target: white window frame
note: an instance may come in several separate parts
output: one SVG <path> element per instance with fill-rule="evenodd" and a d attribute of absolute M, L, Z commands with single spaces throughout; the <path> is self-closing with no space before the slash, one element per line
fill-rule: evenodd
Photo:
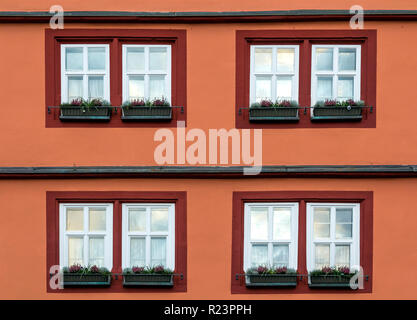
<path fill-rule="evenodd" d="M 172 62 L 171 45 L 122 45 L 122 64 L 123 76 L 122 93 L 123 101 L 128 101 L 129 99 L 128 78 L 130 75 L 135 76 L 144 76 L 144 89 L 145 95 L 144 99 L 149 99 L 149 85 L 150 81 L 149 79 L 151 75 L 165 75 L 165 94 L 164 99 L 171 103 L 171 89 L 172 67 L 171 69 Z M 144 48 L 145 64 L 145 68 L 142 73 L 138 71 L 130 72 L 127 71 L 127 48 Z M 167 53 L 166 70 L 149 70 L 149 48 L 167 48 Z"/>
<path fill-rule="evenodd" d="M 122 269 L 130 267 L 130 238 L 135 237 L 146 238 L 146 258 L 145 260 L 146 266 L 150 266 L 151 256 L 151 237 L 158 237 L 162 236 L 167 238 L 166 251 L 166 267 L 173 270 L 175 269 L 175 203 L 124 203 L 122 206 Z M 128 213 L 130 208 L 145 208 L 147 216 L 147 231 L 143 232 L 133 231 L 128 231 Z M 168 232 L 150 232 L 150 216 L 151 208 L 168 208 Z"/>
<path fill-rule="evenodd" d="M 332 88 L 332 95 L 331 99 L 341 100 L 337 98 L 338 78 L 340 76 L 353 76 L 354 80 L 354 93 L 353 100 L 357 101 L 360 100 L 361 92 L 361 45 L 328 45 L 322 44 L 318 45 L 312 45 L 312 57 L 311 64 L 312 68 L 311 77 L 311 107 L 318 101 L 317 96 L 317 80 L 319 76 L 333 77 Z M 333 71 L 316 71 L 316 48 L 326 48 L 333 49 Z M 339 60 L 339 49 L 356 49 L 356 71 L 339 71 L 338 58 Z"/>
<path fill-rule="evenodd" d="M 298 102 L 299 90 L 299 45 L 251 45 L 250 48 L 250 104 L 255 103 L 256 101 L 256 76 L 272 76 L 271 89 L 271 100 L 273 101 L 277 100 L 276 81 L 278 76 L 292 76 L 292 93 L 291 100 Z M 283 49 L 292 48 L 294 49 L 294 72 L 290 73 L 278 73 L 277 68 L 277 49 Z M 255 72 L 255 48 L 272 48 L 272 68 L 271 72 Z"/>
<path fill-rule="evenodd" d="M 268 244 L 268 260 L 272 268 L 273 244 L 289 244 L 289 263 L 288 268 L 297 270 L 298 264 L 298 226 L 299 206 L 298 202 L 266 202 L 264 203 L 245 203 L 244 212 L 244 264 L 243 266 L 245 271 L 251 267 L 251 250 L 252 244 Z M 288 208 L 291 210 L 291 239 L 285 239 L 273 240 L 273 207 Z M 268 207 L 268 240 L 256 240 L 258 239 L 251 240 L 251 231 L 250 210 L 255 207 Z"/>
<path fill-rule="evenodd" d="M 61 103 L 70 102 L 72 101 L 68 101 L 68 76 L 83 76 L 83 99 L 88 101 L 88 76 L 103 76 L 103 91 L 104 95 L 103 99 L 110 102 L 110 69 L 109 48 L 109 44 L 62 44 L 61 47 Z M 73 47 L 83 48 L 83 71 L 66 71 L 66 48 L 71 48 L 75 48 Z M 105 48 L 105 70 L 101 71 L 100 70 L 96 70 L 88 71 L 88 48 L 99 48 Z"/>
<path fill-rule="evenodd" d="M 108 203 L 61 203 L 59 207 L 59 255 L 60 267 L 68 267 L 68 236 L 83 237 L 84 242 L 83 249 L 83 262 L 84 266 L 89 265 L 89 239 L 100 236 L 100 237 L 104 237 L 104 266 L 110 271 L 112 270 L 113 262 L 113 205 Z M 88 213 L 89 208 L 106 208 L 106 231 L 89 231 L 89 217 Z M 84 230 L 82 231 L 66 231 L 66 216 L 68 208 L 83 208 Z"/>
<path fill-rule="evenodd" d="M 350 245 L 350 268 L 353 270 L 358 270 L 360 263 L 360 203 L 306 203 L 307 215 L 307 228 L 306 237 L 307 267 L 308 271 L 315 270 L 315 244 L 330 244 L 330 266 L 335 266 L 335 245 Z M 335 235 L 336 217 L 336 208 L 352 208 L 352 238 L 336 239 Z M 314 208 L 330 208 L 330 238 L 314 238 Z"/>

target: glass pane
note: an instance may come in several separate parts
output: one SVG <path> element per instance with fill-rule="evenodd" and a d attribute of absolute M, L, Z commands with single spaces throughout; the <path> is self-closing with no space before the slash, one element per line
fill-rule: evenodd
<path fill-rule="evenodd" d="M 73 265 L 74 264 L 78 264 L 83 265 L 83 245 L 84 243 L 83 238 L 77 237 L 69 237 L 68 240 L 68 262 L 69 266 Z"/>
<path fill-rule="evenodd" d="M 319 100 L 323 99 L 331 99 L 333 95 L 333 78 L 331 77 L 318 77 L 317 82 L 317 97 Z"/>
<path fill-rule="evenodd" d="M 280 100 L 286 99 L 288 100 L 292 98 L 292 76 L 287 76 L 289 77 L 277 77 L 277 82 L 276 80 L 277 88 L 277 99 Z"/>
<path fill-rule="evenodd" d="M 332 71 L 333 69 L 333 49 L 331 48 L 316 48 L 316 70 L 319 71 Z"/>
<path fill-rule="evenodd" d="M 151 266 L 155 266 L 160 265 L 166 266 L 166 238 L 151 238 Z"/>
<path fill-rule="evenodd" d="M 255 48 L 255 72 L 271 72 L 272 70 L 272 48 Z"/>
<path fill-rule="evenodd" d="M 355 71 L 356 69 L 356 49 L 341 49 L 340 47 L 339 52 L 339 71 Z"/>
<path fill-rule="evenodd" d="M 146 232 L 146 209 L 144 208 L 130 208 L 129 211 L 129 231 L 144 232 Z"/>
<path fill-rule="evenodd" d="M 149 62 L 149 69 L 152 70 L 166 70 L 167 60 L 167 49 L 165 48 L 150 48 L 150 50 L 149 55 L 150 53 Z"/>
<path fill-rule="evenodd" d="M 294 72 L 294 59 L 295 55 L 294 50 L 293 48 L 281 48 L 277 49 L 277 72 L 282 73 L 290 73 Z"/>
<path fill-rule="evenodd" d="M 255 244 L 257 245 L 252 245 L 251 252 L 251 265 L 252 267 L 256 267 L 260 265 L 267 265 L 268 263 L 268 246 L 266 245 L 259 245 Z"/>
<path fill-rule="evenodd" d="M 330 237 L 330 208 L 314 208 L 314 237 L 317 238 L 326 238 Z"/>
<path fill-rule="evenodd" d="M 105 70 L 105 59 L 106 61 L 105 48 L 103 47 L 91 47 L 89 48 L 88 49 L 88 69 L 91 70 Z"/>
<path fill-rule="evenodd" d="M 255 81 L 256 81 L 255 85 L 256 95 L 256 101 L 260 101 L 266 99 L 271 99 L 272 97 L 272 93 L 271 88 L 272 90 L 272 84 L 271 77 L 267 76 L 258 76 Z"/>
<path fill-rule="evenodd" d="M 145 68 L 145 61 L 144 48 L 130 47 L 128 48 L 127 49 L 127 70 L 128 72 L 137 71 L 143 71 Z"/>
<path fill-rule="evenodd" d="M 349 99 L 353 99 L 354 93 L 354 78 L 352 77 L 338 77 L 338 98 L 345 100 Z"/>
<path fill-rule="evenodd" d="M 88 79 L 88 96 L 90 99 L 97 98 L 103 98 L 104 96 L 104 77 L 102 76 L 89 76 Z"/>
<path fill-rule="evenodd" d="M 106 209 L 104 208 L 89 208 L 89 230 L 92 231 L 105 231 L 106 229 Z"/>
<path fill-rule="evenodd" d="M 130 100 L 144 98 L 145 96 L 144 80 L 144 76 L 129 76 L 128 84 L 129 98 Z"/>
<path fill-rule="evenodd" d="M 350 246 L 348 245 L 336 245 L 335 248 L 335 266 L 339 267 L 342 266 L 350 266 Z"/>
<path fill-rule="evenodd" d="M 352 223 L 353 208 L 336 208 L 336 223 Z"/>
<path fill-rule="evenodd" d="M 273 265 L 276 266 L 288 266 L 289 264 L 289 245 L 274 245 L 273 248 Z"/>
<path fill-rule="evenodd" d="M 69 71 L 82 71 L 83 69 L 83 48 L 81 47 L 68 47 L 64 50 L 66 50 L 65 55 L 66 53 L 66 70 Z"/>
<path fill-rule="evenodd" d="M 151 231 L 168 231 L 168 209 L 166 208 L 161 208 L 159 209 L 152 209 L 151 212 Z"/>
<path fill-rule="evenodd" d="M 84 209 L 82 208 L 67 208 L 66 215 L 66 230 L 69 231 L 83 231 L 84 229 L 84 213 L 83 215 Z"/>
<path fill-rule="evenodd" d="M 83 97 L 83 77 L 81 76 L 69 76 L 68 79 L 68 102 L 70 102 L 74 99 L 81 98 Z"/>
<path fill-rule="evenodd" d="M 330 266 L 330 245 L 321 245 L 321 244 L 315 246 L 315 267 L 316 269 L 320 269 L 325 266 Z"/>
<path fill-rule="evenodd" d="M 100 237 L 102 238 L 90 238 L 89 241 L 89 264 L 91 265 L 95 265 L 99 267 L 103 267 L 104 265 L 104 251 L 105 253 L 104 246 L 104 237 Z"/>
<path fill-rule="evenodd" d="M 251 239 L 254 240 L 267 240 L 268 238 L 268 208 L 251 208 L 250 225 L 251 223 Z"/>
<path fill-rule="evenodd" d="M 273 238 L 274 240 L 285 239 L 291 239 L 291 209 L 285 208 L 274 208 L 273 215 Z"/>
<path fill-rule="evenodd" d="M 146 264 L 146 243 L 145 238 L 131 238 L 130 241 L 130 267 L 137 266 L 145 266 Z"/>
<path fill-rule="evenodd" d="M 336 238 L 351 238 L 352 236 L 352 221 L 353 209 L 349 208 L 337 208 L 336 211 Z"/>
<path fill-rule="evenodd" d="M 150 76 L 149 93 L 149 97 L 151 100 L 157 98 L 161 99 L 161 98 L 165 97 L 165 76 L 160 76 L 152 75 L 154 76 Z"/>

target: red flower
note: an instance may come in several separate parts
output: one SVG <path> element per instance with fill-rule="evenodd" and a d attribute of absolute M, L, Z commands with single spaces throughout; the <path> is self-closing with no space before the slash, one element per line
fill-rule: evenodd
<path fill-rule="evenodd" d="M 261 107 L 272 107 L 273 104 L 272 101 L 268 100 L 262 100 L 260 103 Z"/>
<path fill-rule="evenodd" d="M 74 99 L 71 101 L 71 105 L 76 106 L 81 106 L 82 102 L 82 99 Z"/>
<path fill-rule="evenodd" d="M 81 265 L 77 264 L 75 264 L 69 267 L 69 272 L 72 273 L 76 273 L 82 270 L 83 269 Z"/>
<path fill-rule="evenodd" d="M 257 271 L 259 274 L 266 273 L 268 270 L 268 268 L 263 266 L 259 266 L 257 269 Z"/>
<path fill-rule="evenodd" d="M 329 273 L 333 270 L 329 267 L 323 267 L 321 271 L 324 273 Z"/>
<path fill-rule="evenodd" d="M 346 103 L 350 106 L 356 106 L 356 104 L 354 100 L 353 99 L 350 99 L 346 100 Z"/>
<path fill-rule="evenodd" d="M 335 106 L 337 105 L 337 101 L 335 100 L 330 100 L 326 99 L 324 103 L 325 106 Z"/>
<path fill-rule="evenodd" d="M 285 267 L 280 267 L 276 268 L 275 272 L 278 274 L 285 274 L 287 271 L 287 267 L 283 266 Z"/>
<path fill-rule="evenodd" d="M 291 102 L 287 100 L 284 100 L 280 102 L 279 105 L 279 106 L 284 107 L 291 107 Z"/>
<path fill-rule="evenodd" d="M 134 106 L 145 106 L 145 101 L 142 99 L 133 99 L 135 100 L 131 101 L 131 105 Z"/>
<path fill-rule="evenodd" d="M 161 265 L 154 267 L 154 270 L 152 270 L 156 273 L 159 273 L 164 272 L 165 269 L 164 268 L 162 265 Z"/>
<path fill-rule="evenodd" d="M 350 270 L 349 267 L 343 266 L 345 267 L 340 267 L 339 270 L 341 273 L 346 274 L 350 274 Z"/>
<path fill-rule="evenodd" d="M 164 106 L 166 103 L 167 102 L 163 99 L 155 99 L 153 102 L 153 106 Z"/>
<path fill-rule="evenodd" d="M 99 268 L 95 265 L 93 265 L 92 267 L 91 265 L 90 272 L 95 273 L 99 273 Z"/>
<path fill-rule="evenodd" d="M 142 267 L 132 267 L 132 272 L 137 273 L 142 273 L 144 270 L 144 268 Z"/>

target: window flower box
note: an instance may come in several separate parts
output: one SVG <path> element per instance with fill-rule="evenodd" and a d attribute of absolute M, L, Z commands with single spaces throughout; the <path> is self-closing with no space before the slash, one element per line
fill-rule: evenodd
<path fill-rule="evenodd" d="M 135 267 L 129 268 L 124 270 L 123 275 L 123 286 L 154 286 L 173 287 L 173 273 L 170 269 L 166 269 L 162 266 L 157 266 L 153 268 Z"/>
<path fill-rule="evenodd" d="M 64 268 L 63 273 L 63 283 L 64 287 L 73 286 L 110 286 L 111 282 L 111 273 L 107 269 L 103 268 L 99 268 L 96 266 L 87 267 L 83 267 L 79 265 L 73 265 L 68 268 Z"/>
<path fill-rule="evenodd" d="M 355 275 L 355 273 L 351 273 L 348 267 L 332 268 L 327 267 L 323 267 L 321 270 L 317 270 L 310 272 L 309 277 L 309 287 L 333 287 L 346 288 L 350 288 L 350 282 L 351 278 Z"/>
<path fill-rule="evenodd" d="M 342 102 L 334 100 L 328 100 L 316 103 L 313 109 L 313 113 L 312 120 L 362 120 L 362 109 L 364 105 L 361 101 L 356 102 L 352 100 L 342 101 Z"/>
<path fill-rule="evenodd" d="M 299 121 L 298 110 L 298 104 L 295 102 L 286 100 L 274 103 L 269 100 L 263 100 L 259 103 L 253 103 L 249 109 L 249 120 L 252 121 Z"/>
<path fill-rule="evenodd" d="M 295 287 L 297 284 L 297 271 L 284 267 L 272 269 L 266 267 L 260 266 L 259 267 L 250 269 L 245 273 L 247 281 L 246 282 L 246 286 L 250 287 L 269 286 L 276 286 Z"/>
<path fill-rule="evenodd" d="M 134 100 L 130 102 L 125 102 L 122 106 L 122 115 L 121 119 L 124 121 L 141 121 L 146 120 L 150 121 L 171 120 L 172 118 L 172 108 L 168 102 L 163 99 L 156 99 L 152 101 L 138 100 Z"/>
<path fill-rule="evenodd" d="M 60 109 L 60 120 L 63 121 L 109 121 L 111 117 L 112 108 L 108 102 L 98 99 L 93 99 L 88 101 L 81 99 L 75 99 L 69 103 L 65 103 L 61 104 Z"/>

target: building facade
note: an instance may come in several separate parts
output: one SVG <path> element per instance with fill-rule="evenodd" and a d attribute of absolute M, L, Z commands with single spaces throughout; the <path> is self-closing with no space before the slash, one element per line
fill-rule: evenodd
<path fill-rule="evenodd" d="M 414 118 L 416 56 L 417 4 L 413 1 L 390 4 L 367 0 L 360 5 L 366 10 L 350 12 L 350 2 L 321 1 L 316 7 L 302 0 L 287 5 L 245 1 L 219 2 L 153 1 L 148 3 L 62 0 L 63 15 L 47 1 L 39 1 L 35 8 L 29 1 L 3 1 L 0 6 L 1 74 L 0 99 L 4 113 L 0 120 L 0 210 L 4 213 L 0 228 L 0 277 L 2 282 L 1 299 L 415 299 L 417 281 L 411 276 L 417 267 L 417 220 L 414 198 L 417 192 L 417 129 Z M 97 280 L 72 286 L 57 287 L 56 271 L 73 266 L 108 268 L 111 282 L 104 284 Z M 160 265 L 175 272 L 168 282 L 156 275 L 150 283 L 144 277 L 129 285 L 123 273 Z M 353 290 L 346 281 L 347 275 L 330 276 L 315 282 L 313 271 L 327 268 L 359 273 L 360 289 Z M 296 277 L 251 278 L 248 272 L 262 273 L 260 267 L 298 272 Z"/>

